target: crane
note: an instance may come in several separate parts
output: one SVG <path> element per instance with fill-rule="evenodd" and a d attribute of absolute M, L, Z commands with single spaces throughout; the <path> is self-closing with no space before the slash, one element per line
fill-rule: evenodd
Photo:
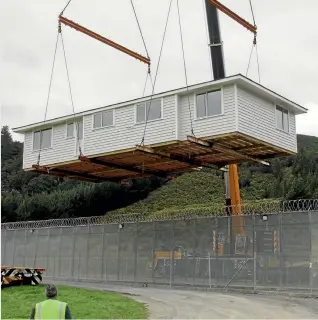
<path fill-rule="evenodd" d="M 225 71 L 223 49 L 218 16 L 218 9 L 246 28 L 254 34 L 253 44 L 255 45 L 256 43 L 257 28 L 254 21 L 254 26 L 245 20 L 216 0 L 205 0 L 205 7 L 209 38 L 210 55 L 212 64 L 213 76 L 216 81 L 225 77 Z M 224 172 L 226 203 L 227 209 L 229 205 L 231 209 L 230 215 L 233 215 L 232 228 L 236 235 L 241 236 L 245 236 L 244 219 L 240 216 L 241 212 L 241 208 L 240 205 L 241 203 L 238 170 L 237 164 L 230 164 L 227 171 Z"/>

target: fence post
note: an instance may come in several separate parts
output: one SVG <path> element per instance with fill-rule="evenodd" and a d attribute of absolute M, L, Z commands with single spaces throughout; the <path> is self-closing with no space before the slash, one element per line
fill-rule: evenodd
<path fill-rule="evenodd" d="M 283 227 L 282 213 L 278 213 L 278 219 L 279 241 L 279 247 L 278 245 L 279 251 L 279 258 L 280 264 L 279 262 L 280 268 L 280 273 L 279 271 L 280 276 L 279 281 L 280 290 L 284 289 L 283 288 L 283 279 L 285 267 L 284 263 L 282 245 Z"/>
<path fill-rule="evenodd" d="M 89 248 L 90 240 L 89 242 L 90 238 L 90 224 L 88 224 L 88 228 L 87 241 L 86 259 L 86 274 L 84 279 L 88 280 L 88 276 L 89 260 L 89 250 L 90 252 Z"/>
<path fill-rule="evenodd" d="M 25 229 L 25 233 L 24 237 L 25 241 L 24 246 L 24 253 L 23 266 L 26 266 L 26 261 L 27 245 L 27 229 Z M 47 249 L 47 253 L 48 255 L 48 251 Z M 48 268 L 48 264 L 47 262 L 47 266 Z"/>
<path fill-rule="evenodd" d="M 172 284 L 172 276 L 173 270 L 172 271 L 173 260 L 172 262 L 173 256 L 173 251 L 171 251 L 170 254 L 170 273 L 169 284 L 171 288 Z"/>
<path fill-rule="evenodd" d="M 177 268 L 174 268 L 175 256 L 174 258 L 175 249 L 174 232 L 175 222 L 173 219 L 172 224 L 172 229 L 171 233 L 172 239 L 172 255 L 171 266 L 172 274 L 170 287 L 174 282 L 174 277 L 175 269 Z"/>
<path fill-rule="evenodd" d="M 13 246 L 13 252 L 12 265 L 14 266 L 15 255 L 16 243 L 16 230 L 14 230 Z"/>
<path fill-rule="evenodd" d="M 54 254 L 54 259 L 53 263 L 54 261 L 53 266 L 53 278 L 55 281 L 56 276 L 55 278 L 56 263 L 56 257 Z"/>
<path fill-rule="evenodd" d="M 81 256 L 81 252 L 79 249 L 78 260 L 78 268 L 77 268 L 78 270 L 77 275 L 79 281 L 80 279 L 80 268 Z"/>
<path fill-rule="evenodd" d="M 193 255 L 192 260 L 193 278 L 193 285 L 195 285 L 196 275 L 196 221 L 198 220 L 194 219 L 193 222 Z"/>
<path fill-rule="evenodd" d="M 38 229 L 34 231 L 36 232 L 36 238 L 35 249 L 35 253 L 33 267 L 34 269 L 36 266 L 37 253 L 38 239 L 38 233 L 39 229 Z"/>
<path fill-rule="evenodd" d="M 312 215 L 311 211 L 308 212 L 309 228 L 309 232 L 310 238 L 309 244 L 310 256 L 309 273 L 309 277 L 310 277 L 309 281 L 310 291 L 312 296 L 313 290 L 313 277 L 312 266 L 313 262 L 312 251 Z"/>
<path fill-rule="evenodd" d="M 105 266 L 104 261 L 105 257 L 104 259 L 104 250 L 105 234 L 105 228 L 103 225 L 102 234 L 102 246 L 101 251 L 102 249 L 102 253 L 101 260 L 102 258 L 101 265 L 101 280 L 104 280 L 103 277 L 104 270 Z M 106 275 L 106 272 L 105 273 Z"/>
<path fill-rule="evenodd" d="M 51 228 L 48 228 L 48 238 L 47 253 L 47 261 L 46 266 L 47 270 L 51 269 L 49 268 L 50 256 L 50 244 L 51 232 Z"/>
<path fill-rule="evenodd" d="M 135 251 L 134 268 L 134 280 L 136 284 L 137 282 L 137 274 L 138 258 L 138 230 L 139 224 L 137 219 L 136 224 L 136 228 L 134 240 L 135 240 Z"/>
<path fill-rule="evenodd" d="M 217 287 L 219 282 L 218 280 L 219 276 L 219 221 L 220 217 L 216 217 L 216 222 L 215 239 L 215 253 L 214 253 L 216 258 L 215 263 L 216 266 L 215 271 L 215 287 Z M 224 245 L 223 243 L 223 247 L 224 249 Z M 222 277 L 223 279 L 223 275 L 222 273 Z M 224 250 L 223 253 L 224 255 Z"/>
<path fill-rule="evenodd" d="M 71 276 L 73 280 L 74 278 L 74 270 L 75 250 L 75 246 L 76 230 L 76 226 L 73 226 L 72 239 L 73 237 L 72 249 L 72 253 L 71 270 Z"/>
<path fill-rule="evenodd" d="M 256 264 L 257 258 L 257 245 L 256 240 L 257 242 L 256 230 L 255 225 L 256 223 L 255 218 L 255 214 L 254 214 L 252 219 L 253 225 L 253 287 L 254 293 L 256 292 L 257 274 L 257 262 Z"/>
<path fill-rule="evenodd" d="M 120 230 L 122 229 L 118 228 L 117 235 L 117 281 L 121 280 L 120 279 L 120 253 L 121 243 Z"/>
<path fill-rule="evenodd" d="M 210 251 L 208 251 L 208 264 L 209 280 L 209 287 L 211 290 L 211 258 Z"/>
<path fill-rule="evenodd" d="M 104 258 L 105 262 L 104 261 L 105 271 L 105 282 L 107 282 L 108 274 L 108 265 L 107 267 L 108 259 L 108 232 L 106 230 L 106 226 L 104 226 L 104 234 L 105 232 L 104 239 L 104 251 L 106 251 L 102 254 L 104 254 Z M 106 241 L 106 245 L 105 243 Z"/>
<path fill-rule="evenodd" d="M 156 240 L 156 236 L 155 221 L 152 221 L 153 230 L 152 235 L 153 237 L 152 241 L 153 239 L 152 252 L 152 282 L 155 283 L 154 270 L 156 266 L 155 265 L 155 250 Z"/>
<path fill-rule="evenodd" d="M 254 267 L 253 278 L 253 288 L 255 294 L 256 292 L 256 288 L 257 272 L 257 262 L 256 264 L 257 254 L 255 250 L 254 252 L 253 263 Z"/>
<path fill-rule="evenodd" d="M 1 252 L 2 260 L 1 258 L 2 265 L 10 265 L 5 261 L 7 261 L 6 256 L 6 250 L 7 234 L 7 229 L 3 229 L 2 231 L 1 229 L 2 236 L 1 240 L 4 244 L 3 246 L 3 250 L 1 250 Z M 4 236 L 3 238 L 3 234 L 4 232 Z"/>
<path fill-rule="evenodd" d="M 58 269 L 58 280 L 60 277 L 60 272 L 61 264 L 61 260 L 62 244 L 62 227 L 59 227 L 60 233 L 60 239 L 59 254 Z"/>

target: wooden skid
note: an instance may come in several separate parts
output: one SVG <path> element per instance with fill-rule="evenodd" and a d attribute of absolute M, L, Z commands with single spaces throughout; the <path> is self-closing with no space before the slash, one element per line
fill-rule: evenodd
<path fill-rule="evenodd" d="M 46 167 L 33 166 L 32 170 L 45 174 L 55 175 L 72 179 L 95 182 L 109 181 L 118 182 L 122 179 L 148 177 L 152 176 L 165 177 L 170 174 L 197 170 L 198 167 L 207 167 L 217 169 L 221 168 L 228 164 L 247 162 L 267 163 L 262 160 L 271 158 L 292 155 L 293 153 L 283 149 L 248 136 L 240 133 L 235 132 L 230 134 L 220 136 L 208 137 L 197 139 L 190 137 L 185 141 L 176 141 L 158 146 L 138 146 L 134 149 L 128 150 L 122 152 L 97 155 L 93 157 L 83 157 L 76 161 L 51 165 Z"/>

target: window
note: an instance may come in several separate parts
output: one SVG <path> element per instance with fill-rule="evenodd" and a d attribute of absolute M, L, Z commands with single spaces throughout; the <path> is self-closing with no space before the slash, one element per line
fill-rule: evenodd
<path fill-rule="evenodd" d="M 75 123 L 76 124 L 76 128 L 75 129 L 74 123 L 69 123 L 67 125 L 67 138 L 71 138 L 75 136 L 75 132 L 78 131 L 79 135 L 79 139 L 83 139 L 83 122 L 81 121 Z"/>
<path fill-rule="evenodd" d="M 94 129 L 103 127 L 112 126 L 113 124 L 113 111 L 115 110 L 111 109 L 113 110 L 109 110 L 94 114 L 93 119 L 94 123 L 93 127 Z"/>
<path fill-rule="evenodd" d="M 276 106 L 276 124 L 278 129 L 288 132 L 289 130 L 288 112 L 288 111 L 282 108 L 283 107 Z"/>
<path fill-rule="evenodd" d="M 75 137 L 74 136 L 74 123 L 71 123 L 67 124 L 67 138 Z"/>
<path fill-rule="evenodd" d="M 153 120 L 160 119 L 162 118 L 161 105 L 161 99 L 157 99 L 159 100 L 152 100 L 150 106 L 150 101 L 138 104 L 136 107 L 136 123 L 140 123 L 142 122 L 149 121 Z"/>
<path fill-rule="evenodd" d="M 47 129 L 34 132 L 33 141 L 33 150 L 38 150 L 43 149 L 50 148 L 52 143 L 52 128 Z"/>
<path fill-rule="evenodd" d="M 211 116 L 218 115 L 222 114 L 221 92 L 221 91 L 222 90 L 219 90 L 215 91 L 207 92 L 202 94 L 198 94 L 196 97 L 196 117 L 199 118 Z"/>

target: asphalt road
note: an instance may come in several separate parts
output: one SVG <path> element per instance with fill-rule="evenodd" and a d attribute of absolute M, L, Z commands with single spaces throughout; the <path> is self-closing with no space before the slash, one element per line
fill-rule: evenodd
<path fill-rule="evenodd" d="M 54 281 L 53 283 L 99 290 L 118 292 L 130 296 L 140 302 L 146 303 L 150 312 L 151 319 L 318 319 L 318 303 L 317 299 L 288 297 L 280 296 L 248 295 L 225 293 L 205 292 L 149 288 L 121 287 L 123 286 L 100 284 L 98 283 Z"/>

